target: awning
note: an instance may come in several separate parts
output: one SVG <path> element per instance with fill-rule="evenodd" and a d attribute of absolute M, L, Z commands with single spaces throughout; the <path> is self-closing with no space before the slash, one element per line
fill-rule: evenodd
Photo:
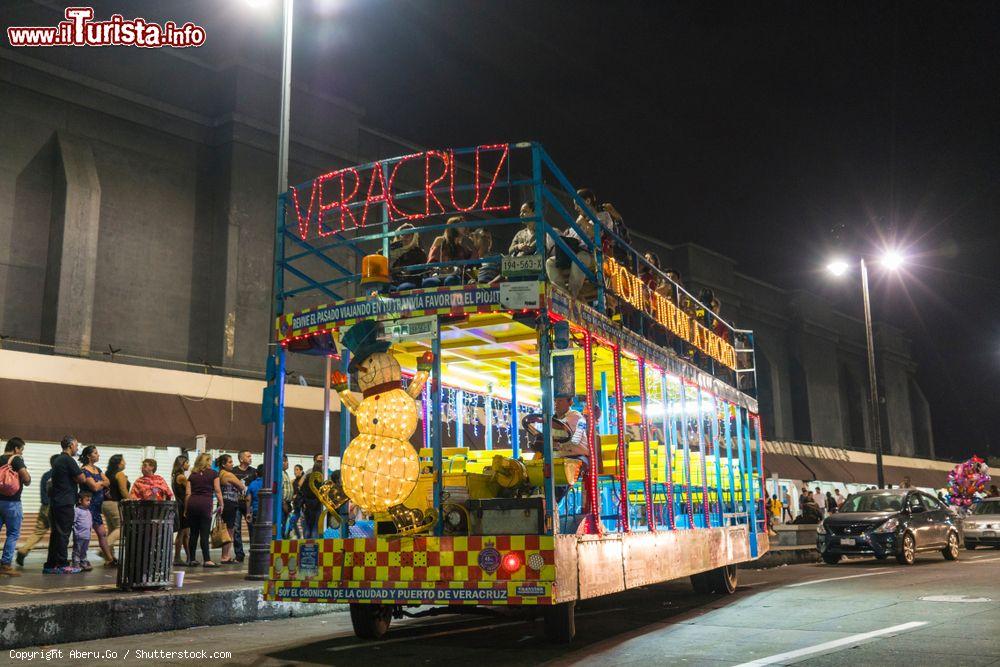
<path fill-rule="evenodd" d="M 252 403 L 214 399 L 199 400 L 168 394 L 5 379 L 0 379 L 0 437 L 7 438 L 16 435 L 30 441 L 59 441 L 69 433 L 85 443 L 131 446 L 191 446 L 196 435 L 205 435 L 210 449 L 263 451 L 264 428 L 260 421 L 260 406 Z M 290 454 L 313 454 L 322 450 L 322 411 L 288 407 L 285 412 L 285 449 Z M 331 454 L 339 454 L 339 412 L 331 414 Z"/>
<path fill-rule="evenodd" d="M 785 454 L 769 453 L 765 452 L 763 458 L 765 472 L 767 477 L 777 474 L 779 478 L 783 479 L 798 480 L 809 480 L 813 479 L 812 472 L 795 456 Z"/>

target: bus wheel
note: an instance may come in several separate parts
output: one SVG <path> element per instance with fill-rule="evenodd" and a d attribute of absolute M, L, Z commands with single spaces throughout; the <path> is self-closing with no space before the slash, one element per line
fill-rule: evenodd
<path fill-rule="evenodd" d="M 350 603 L 350 614 L 353 628 L 357 637 L 364 639 L 382 639 L 389 629 L 392 615 L 392 607 L 387 605 Z"/>
<path fill-rule="evenodd" d="M 572 601 L 545 607 L 544 618 L 544 624 L 546 637 L 550 642 L 559 643 L 568 643 L 572 641 L 575 635 L 575 601 Z"/>
<path fill-rule="evenodd" d="M 736 564 L 731 564 L 693 575 L 690 578 L 693 587 L 696 592 L 702 594 L 714 593 L 727 595 L 735 593 L 738 583 L 738 572 Z"/>

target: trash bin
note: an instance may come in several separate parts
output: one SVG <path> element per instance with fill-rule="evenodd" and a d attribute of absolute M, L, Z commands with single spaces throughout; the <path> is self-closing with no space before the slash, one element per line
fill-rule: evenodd
<path fill-rule="evenodd" d="M 117 583 L 119 589 L 124 590 L 165 587 L 172 584 L 173 546 L 174 523 L 177 506 L 174 501 L 124 500 L 119 503 L 121 518 L 121 529 L 119 547 L 119 563 Z"/>

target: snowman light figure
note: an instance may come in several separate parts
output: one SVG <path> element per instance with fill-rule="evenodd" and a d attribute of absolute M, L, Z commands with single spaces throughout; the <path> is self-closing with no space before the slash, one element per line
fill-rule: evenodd
<path fill-rule="evenodd" d="M 425 516 L 420 510 L 407 508 L 402 504 L 415 488 L 419 472 L 419 460 L 410 440 L 417 427 L 417 408 L 415 400 L 420 394 L 429 376 L 433 357 L 429 351 L 419 359 L 417 372 L 406 390 L 402 388 L 400 365 L 388 350 L 391 343 L 377 339 L 378 324 L 373 320 L 365 320 L 352 327 L 340 340 L 353 353 L 348 371 L 354 375 L 362 392 L 361 401 L 349 391 L 347 376 L 338 371 L 332 374 L 333 388 L 338 392 L 343 404 L 356 418 L 359 435 L 352 440 L 343 454 L 341 464 L 341 478 L 344 491 L 351 501 L 367 512 L 389 512 L 400 532 L 418 532 L 433 523 L 434 516 Z"/>

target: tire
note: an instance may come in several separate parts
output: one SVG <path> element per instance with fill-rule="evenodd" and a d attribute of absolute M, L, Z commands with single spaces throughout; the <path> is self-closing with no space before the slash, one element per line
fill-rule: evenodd
<path fill-rule="evenodd" d="M 387 633 L 392 619 L 392 607 L 387 605 L 350 603 L 350 615 L 354 631 L 357 637 L 363 639 L 375 640 L 382 639 Z"/>
<path fill-rule="evenodd" d="M 829 565 L 835 565 L 839 563 L 842 558 L 842 554 L 823 554 L 822 556 L 823 562 Z"/>
<path fill-rule="evenodd" d="M 731 564 L 691 576 L 692 585 L 695 591 L 702 594 L 713 593 L 723 595 L 730 595 L 736 592 L 738 584 L 738 570 L 736 564 Z"/>
<path fill-rule="evenodd" d="M 571 643 L 575 635 L 575 600 L 546 607 L 544 613 L 544 622 L 545 634 L 548 641 L 562 644 Z"/>
<path fill-rule="evenodd" d="M 959 557 L 959 544 L 958 535 L 953 531 L 949 533 L 947 546 L 941 551 L 946 560 L 953 561 L 957 560 Z"/>
<path fill-rule="evenodd" d="M 900 551 L 896 556 L 897 561 L 901 564 L 906 565 L 913 565 L 915 561 L 916 549 L 915 538 L 909 533 L 905 533 L 902 538 L 900 547 Z"/>

